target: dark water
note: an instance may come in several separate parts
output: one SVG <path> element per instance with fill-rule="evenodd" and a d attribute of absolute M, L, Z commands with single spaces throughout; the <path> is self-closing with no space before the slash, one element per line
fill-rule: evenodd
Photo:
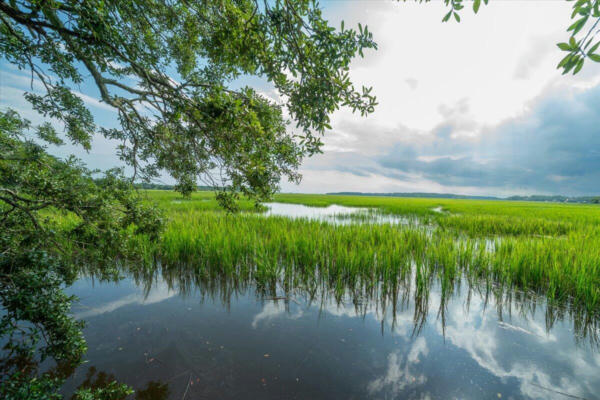
<path fill-rule="evenodd" d="M 85 334 L 89 347 L 86 357 L 88 362 L 69 379 L 64 389 L 67 394 L 83 383 L 100 386 L 114 378 L 135 387 L 138 399 L 446 399 L 596 399 L 600 390 L 600 356 L 594 343 L 598 331 L 566 313 L 552 312 L 534 298 L 486 296 L 465 284 L 443 297 L 435 283 L 425 292 L 417 292 L 408 284 L 383 303 L 377 290 L 367 297 L 332 292 L 325 287 L 267 288 L 250 283 L 233 282 L 224 277 L 214 276 L 199 283 L 193 279 L 194 272 L 183 268 L 173 272 L 158 271 L 143 278 L 128 278 L 118 283 L 94 284 L 91 279 L 81 279 L 69 290 L 82 299 L 73 311 L 77 317 L 87 321 Z"/>

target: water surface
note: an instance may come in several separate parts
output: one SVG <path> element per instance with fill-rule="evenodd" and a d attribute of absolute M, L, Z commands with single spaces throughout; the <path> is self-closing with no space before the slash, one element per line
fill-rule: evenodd
<path fill-rule="evenodd" d="M 300 204 L 284 203 L 273 202 L 263 204 L 268 208 L 264 216 L 283 216 L 296 219 L 301 218 L 327 222 L 335 224 L 342 225 L 353 223 L 395 224 L 412 225 L 420 225 L 420 221 L 415 217 L 411 217 L 389 214 L 385 214 L 374 208 L 354 207 L 348 207 L 334 204 L 324 207 L 308 206 Z"/>
<path fill-rule="evenodd" d="M 89 348 L 85 358 L 89 361 L 71 377 L 64 389 L 66 394 L 82 384 L 100 386 L 111 378 L 130 384 L 138 391 L 138 399 L 432 399 L 596 399 L 600 389 L 600 356 L 594 343 L 595 327 L 582 327 L 582 323 L 567 313 L 549 309 L 537 297 L 514 294 L 508 296 L 462 282 L 448 295 L 434 282 L 425 290 L 416 290 L 410 280 L 390 291 L 377 285 L 364 292 L 332 290 L 326 282 L 284 288 L 279 283 L 267 284 L 215 274 L 206 275 L 191 267 L 162 267 L 143 275 L 132 273 L 120 283 L 98 283 L 89 278 L 81 278 L 69 291 L 82 299 L 73 310 L 76 316 L 87 321 L 85 333 Z"/>

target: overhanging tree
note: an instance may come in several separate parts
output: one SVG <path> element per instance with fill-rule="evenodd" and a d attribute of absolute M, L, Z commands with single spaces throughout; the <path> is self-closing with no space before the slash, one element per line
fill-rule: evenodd
<path fill-rule="evenodd" d="M 32 1 L 2 0 L 0 4 L 0 45 L 4 57 L 19 68 L 28 70 L 43 85 L 44 93 L 28 93 L 27 98 L 38 112 L 61 122 L 69 139 L 89 150 L 92 136 L 97 132 L 120 142 L 119 155 L 133 170 L 133 178 L 153 178 L 162 170 L 175 177 L 180 192 L 189 193 L 198 180 L 219 189 L 224 205 L 231 205 L 224 194 L 240 193 L 261 200 L 268 198 L 277 188 L 282 176 L 298 182 L 297 169 L 302 157 L 320 151 L 320 135 L 329 127 L 329 115 L 342 104 L 364 114 L 374 111 L 375 101 L 368 88 L 355 89 L 348 76 L 349 63 L 354 56 L 376 46 L 367 28 L 337 30 L 329 25 L 315 2 L 308 0 L 196 0 L 192 1 L 142 0 Z M 96 127 L 91 114 L 72 88 L 86 80 L 94 82 L 102 101 L 113 107 L 118 115 L 119 128 Z M 287 128 L 282 107 L 250 87 L 238 87 L 235 80 L 249 75 L 259 76 L 272 84 L 285 101 L 289 119 L 296 123 L 295 135 Z M 47 125 L 43 128 L 56 137 L 53 126 Z"/>
<path fill-rule="evenodd" d="M 69 316 L 70 299 L 60 288 L 73 282 L 81 265 L 87 266 L 106 279 L 118 276 L 114 261 L 125 262 L 136 258 L 136 238 L 141 235 L 156 237 L 161 226 L 159 213 L 142 203 L 131 184 L 139 179 L 151 179 L 163 171 L 177 179 L 177 189 L 187 195 L 199 181 L 218 189 L 218 200 L 232 211 L 240 193 L 260 202 L 275 193 L 282 178 L 299 181 L 298 167 L 302 158 L 320 151 L 320 136 L 330 127 L 329 115 L 342 105 L 364 114 L 374 111 L 375 99 L 367 88 L 356 89 L 347 76 L 352 57 L 376 46 L 367 28 L 337 30 L 327 24 L 315 2 L 307 0 L 256 1 L 252 0 L 33 0 L 0 0 L 0 54 L 6 61 L 31 74 L 32 87 L 42 87 L 26 94 L 27 101 L 48 121 L 34 126 L 11 110 L 0 111 L 0 296 L 4 312 L 0 324 L 0 335 L 6 339 L 0 369 L 0 395 L 4 398 L 58 398 L 57 390 L 67 371 L 77 366 L 85 349 L 79 324 Z M 95 133 L 119 141 L 118 154 L 134 173 L 127 181 L 118 170 L 101 175 L 87 169 L 74 159 L 61 160 L 48 154 L 45 144 L 59 145 L 67 140 L 89 151 Z M 95 86 L 98 98 L 116 111 L 117 126 L 99 127 L 76 89 L 89 81 Z M 285 108 L 250 87 L 240 87 L 239 80 L 252 74 L 270 83 L 285 102 Z M 115 384 L 102 392 L 81 391 L 79 398 L 120 398 L 128 389 Z M 41 373 L 36 365 L 47 357 L 57 362 L 57 369 Z M 296 124 L 289 130 L 288 120 Z"/>
<path fill-rule="evenodd" d="M 35 128 L 11 109 L 0 113 L 0 298 L 2 305 L 0 320 L 0 335 L 2 342 L 0 353 L 0 397 L 7 399 L 40 399 L 59 398 L 57 390 L 64 377 L 78 365 L 86 348 L 81 331 L 82 324 L 69 315 L 72 298 L 63 293 L 62 288 L 75 280 L 82 266 L 93 269 L 101 279 L 118 278 L 116 264 L 137 260 L 136 239 L 143 235 L 151 239 L 157 238 L 161 225 L 160 215 L 150 206 L 144 205 L 137 193 L 131 190 L 131 183 L 114 170 L 101 174 L 88 170 L 73 158 L 62 160 L 50 155 L 39 142 L 49 134 L 44 126 Z M 38 370 L 39 362 L 51 359 L 57 367 L 43 372 Z M 108 390 L 117 395 L 129 392 L 126 387 L 114 384 Z"/>

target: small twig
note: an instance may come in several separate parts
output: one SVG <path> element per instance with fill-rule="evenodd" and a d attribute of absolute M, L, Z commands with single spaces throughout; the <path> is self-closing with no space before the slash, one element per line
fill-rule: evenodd
<path fill-rule="evenodd" d="M 169 378 L 165 381 L 163 382 L 168 383 L 176 379 L 189 372 L 189 368 L 188 370 L 186 370 Z"/>
<path fill-rule="evenodd" d="M 183 395 L 182 400 L 184 400 L 186 396 L 190 386 L 190 384 L 192 380 L 192 373 L 190 373 L 190 375 L 186 389 Z"/>
<path fill-rule="evenodd" d="M 565 396 L 571 398 L 581 400 L 586 400 L 586 398 L 581 397 L 574 395 L 569 394 L 562 392 L 549 388 L 533 383 L 528 383 L 531 385 L 548 391 Z"/>

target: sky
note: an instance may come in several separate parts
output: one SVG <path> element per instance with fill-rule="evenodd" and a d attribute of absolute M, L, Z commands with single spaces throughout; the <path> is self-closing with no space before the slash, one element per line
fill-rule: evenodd
<path fill-rule="evenodd" d="M 475 15 L 468 9 L 463 10 L 461 23 L 441 23 L 446 9 L 441 2 L 419 4 L 379 0 L 356 1 L 338 0 L 321 3 L 332 26 L 367 24 L 379 48 L 352 62 L 350 76 L 357 86 L 372 86 L 379 103 L 374 113 L 365 118 L 343 108 L 332 116 L 332 130 L 324 136 L 324 153 L 305 160 L 300 171 L 304 177 L 300 185 L 282 182 L 282 191 L 316 193 L 343 191 L 383 192 L 431 192 L 504 196 L 522 194 L 600 195 L 600 110 L 600 65 L 589 62 L 577 76 L 564 76 L 555 68 L 563 54 L 555 45 L 567 38 L 566 27 L 570 25 L 570 3 L 563 1 L 492 1 Z M 30 86 L 29 75 L 3 62 L 0 66 L 0 107 L 11 106 L 35 122 L 38 118 L 21 96 Z M 59 155 L 76 154 L 92 167 L 103 169 L 119 165 L 112 142 L 98 136 L 90 153 L 68 146 L 52 150 Z M 116 114 L 106 105 L 99 102 L 95 88 L 85 82 L 79 90 L 100 125 L 115 126 Z M 274 99 L 279 97 L 268 85 L 252 80 L 259 91 Z M 172 183 L 166 175 L 161 182 Z"/>

